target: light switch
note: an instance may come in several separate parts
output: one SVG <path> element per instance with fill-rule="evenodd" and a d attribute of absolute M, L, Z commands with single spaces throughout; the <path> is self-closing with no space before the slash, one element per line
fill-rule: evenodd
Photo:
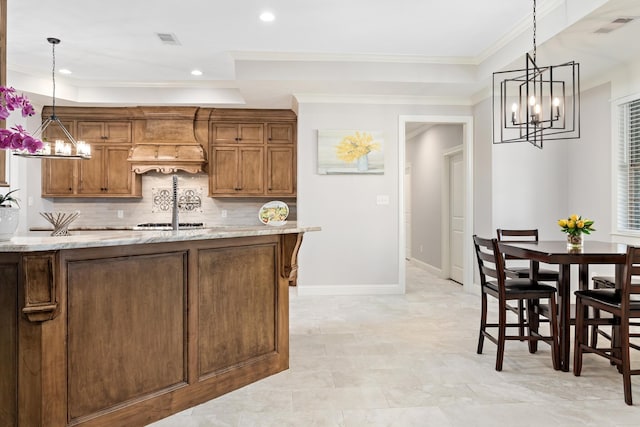
<path fill-rule="evenodd" d="M 389 205 L 389 196 L 387 195 L 377 195 L 377 199 L 376 201 L 377 205 Z"/>

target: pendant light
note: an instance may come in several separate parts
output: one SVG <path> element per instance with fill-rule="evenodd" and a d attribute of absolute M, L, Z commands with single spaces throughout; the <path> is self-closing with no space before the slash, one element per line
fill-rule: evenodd
<path fill-rule="evenodd" d="M 493 143 L 528 142 L 539 148 L 543 148 L 543 140 L 576 139 L 580 137 L 580 101 L 579 64 L 573 61 L 553 66 L 541 66 L 536 63 L 536 0 L 533 0 L 533 55 L 526 54 L 525 68 L 516 70 L 493 72 Z"/>
<path fill-rule="evenodd" d="M 59 158 L 70 159 L 91 159 L 91 146 L 84 141 L 77 141 L 65 127 L 58 118 L 55 113 L 56 102 L 55 95 L 56 84 L 55 79 L 55 46 L 60 43 L 60 39 L 51 37 L 46 39 L 52 46 L 52 86 L 53 90 L 52 97 L 52 111 L 51 116 L 44 120 L 40 126 L 34 131 L 32 137 L 43 140 L 43 148 L 34 153 L 30 153 L 25 151 L 14 151 L 15 155 L 32 158 L 48 158 L 55 159 Z M 63 135 L 63 139 L 56 139 L 53 145 L 44 138 L 46 129 L 55 127 L 60 128 L 58 134 Z"/>

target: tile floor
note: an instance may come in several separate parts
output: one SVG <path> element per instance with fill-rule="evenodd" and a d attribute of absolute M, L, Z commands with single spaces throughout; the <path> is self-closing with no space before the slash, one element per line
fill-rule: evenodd
<path fill-rule="evenodd" d="M 640 377 L 633 378 L 636 406 L 629 407 L 623 402 L 622 377 L 605 360 L 593 355 L 585 355 L 582 377 L 552 370 L 549 345 L 541 344 L 537 354 L 528 354 L 526 343 L 507 342 L 503 372 L 494 371 L 496 346 L 486 340 L 484 355 L 476 355 L 479 297 L 463 292 L 462 287 L 452 282 L 437 279 L 425 271 L 409 265 L 407 271 L 407 294 L 394 296 L 342 296 L 328 297 L 291 295 L 291 346 L 290 369 L 241 389 L 154 423 L 153 427 L 291 426 L 300 427 L 428 426 L 447 427 L 498 426 L 640 426 Z"/>

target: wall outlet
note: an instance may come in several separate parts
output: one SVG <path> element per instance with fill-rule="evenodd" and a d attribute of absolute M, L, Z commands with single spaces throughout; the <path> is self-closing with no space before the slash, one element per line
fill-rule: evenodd
<path fill-rule="evenodd" d="M 221 216 L 222 218 L 226 218 L 227 216 L 227 210 L 223 209 L 221 211 Z"/>
<path fill-rule="evenodd" d="M 117 210 L 117 218 L 121 219 L 124 218 L 124 211 L 122 210 Z"/>
<path fill-rule="evenodd" d="M 376 200 L 377 205 L 389 205 L 389 196 L 387 195 L 377 195 Z"/>

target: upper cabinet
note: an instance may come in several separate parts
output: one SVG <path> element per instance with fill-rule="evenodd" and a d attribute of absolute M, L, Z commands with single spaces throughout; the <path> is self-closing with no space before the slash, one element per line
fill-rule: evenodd
<path fill-rule="evenodd" d="M 85 141 L 91 145 L 92 157 L 88 160 L 45 159 L 42 162 L 42 197 L 110 198 L 141 197 L 141 176 L 133 173 L 127 158 L 133 142 L 131 121 L 120 118 L 108 121 L 110 110 L 104 109 L 80 109 L 62 108 L 56 110 L 56 114 L 75 139 Z M 46 131 L 45 138 L 51 141 L 65 137 L 57 126 L 49 126 Z M 50 115 L 45 107 L 44 117 Z"/>
<path fill-rule="evenodd" d="M 296 116 L 291 110 L 229 110 L 214 110 L 210 119 L 209 174 L 209 196 L 216 197 L 296 197 Z"/>
<path fill-rule="evenodd" d="M 77 134 L 76 136 L 78 140 L 83 140 L 90 143 L 115 143 L 132 144 L 132 125 L 131 121 L 77 121 Z"/>
<path fill-rule="evenodd" d="M 149 171 L 174 173 L 178 170 L 192 173 L 209 172 L 209 197 L 296 198 L 296 140 L 297 118 L 292 110 L 224 109 L 189 107 L 57 107 L 56 115 L 77 141 L 84 140 L 91 145 L 92 159 L 86 160 L 45 159 L 42 162 L 42 197 L 108 198 L 141 197 L 142 174 Z M 45 136 L 46 140 L 65 139 L 57 126 L 49 126 Z M 47 118 L 52 114 L 51 107 L 44 107 L 42 115 Z"/>

